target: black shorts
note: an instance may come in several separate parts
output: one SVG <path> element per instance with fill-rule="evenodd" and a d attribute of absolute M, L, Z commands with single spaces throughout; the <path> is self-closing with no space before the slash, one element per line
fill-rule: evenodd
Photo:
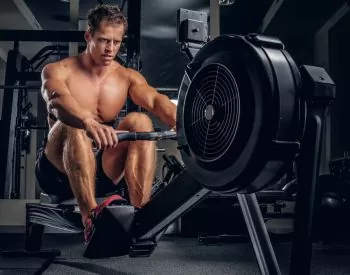
<path fill-rule="evenodd" d="M 57 196 L 62 200 L 70 199 L 74 197 L 73 193 L 71 189 L 69 181 L 67 176 L 57 169 L 47 158 L 44 151 L 45 146 L 47 140 L 45 139 L 40 149 L 38 150 L 37 155 L 35 169 L 35 173 L 37 182 L 42 191 L 49 195 L 53 195 Z M 95 154 L 96 160 L 96 179 L 95 183 L 96 189 L 95 191 L 96 197 L 103 197 L 109 194 L 117 194 L 121 195 L 125 199 L 129 200 L 126 182 L 124 178 L 116 185 L 114 184 L 112 180 L 107 177 L 103 170 L 102 165 L 102 151 L 100 151 Z"/>

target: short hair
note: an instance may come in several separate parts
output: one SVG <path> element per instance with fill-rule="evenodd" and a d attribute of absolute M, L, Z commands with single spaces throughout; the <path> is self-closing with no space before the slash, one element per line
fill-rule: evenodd
<path fill-rule="evenodd" d="M 105 20 L 109 23 L 114 24 L 123 24 L 124 26 L 124 33 L 126 32 L 127 28 L 127 21 L 124 15 L 118 6 L 116 5 L 101 4 L 92 9 L 90 9 L 87 16 L 88 18 L 88 25 L 89 29 L 92 34 L 99 28 L 101 21 Z"/>

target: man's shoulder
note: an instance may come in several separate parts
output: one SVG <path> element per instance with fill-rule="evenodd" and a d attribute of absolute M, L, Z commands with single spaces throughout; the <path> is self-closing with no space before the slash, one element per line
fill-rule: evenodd
<path fill-rule="evenodd" d="M 71 57 L 67 57 L 53 63 L 51 64 L 54 66 L 61 69 L 65 69 L 67 70 L 71 69 L 76 66 L 76 65 L 78 61 L 78 57 L 74 56 L 69 56 Z"/>
<path fill-rule="evenodd" d="M 130 71 L 133 71 L 129 68 L 123 66 L 117 62 L 116 61 L 113 65 L 113 71 L 115 75 L 124 79 L 128 79 L 129 80 L 131 76 L 132 72 Z"/>
<path fill-rule="evenodd" d="M 130 81 L 131 82 L 145 81 L 145 80 L 141 73 L 138 71 L 134 69 L 130 68 L 125 68 L 126 72 L 126 74 L 128 78 Z"/>
<path fill-rule="evenodd" d="M 58 61 L 52 62 L 45 65 L 42 71 L 43 75 L 50 75 L 54 74 L 54 75 L 62 77 L 67 76 L 67 75 L 73 67 L 76 62 L 76 57 L 68 57 Z"/>

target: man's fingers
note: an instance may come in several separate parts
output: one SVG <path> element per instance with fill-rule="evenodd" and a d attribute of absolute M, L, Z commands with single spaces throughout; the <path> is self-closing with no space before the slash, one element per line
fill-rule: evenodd
<path fill-rule="evenodd" d="M 93 139 L 94 139 L 98 150 L 102 149 L 101 148 L 101 141 L 97 133 L 94 133 L 93 135 Z"/>
<path fill-rule="evenodd" d="M 113 142 L 113 147 L 116 147 L 118 143 L 118 138 L 116 134 L 114 129 L 113 128 L 110 132 L 110 135 Z"/>
<path fill-rule="evenodd" d="M 108 141 L 108 146 L 110 147 L 114 147 L 115 143 L 112 135 L 112 131 L 110 129 L 106 129 L 105 133 L 106 135 L 106 137 Z"/>
<path fill-rule="evenodd" d="M 99 130 L 98 129 L 99 137 L 101 141 L 102 148 L 104 148 L 108 146 L 108 142 L 106 136 L 106 134 L 103 128 L 101 128 Z"/>

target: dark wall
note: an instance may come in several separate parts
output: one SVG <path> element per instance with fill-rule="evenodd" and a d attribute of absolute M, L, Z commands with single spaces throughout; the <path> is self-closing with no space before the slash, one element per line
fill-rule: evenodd
<path fill-rule="evenodd" d="M 261 24 L 263 18 L 269 7 L 272 2 L 271 0 L 261 0 L 257 1 L 253 0 L 235 0 L 235 3 L 233 5 L 223 6 L 220 7 L 220 30 L 221 34 L 237 34 L 242 35 L 254 32 L 257 32 Z"/>
<path fill-rule="evenodd" d="M 332 145 L 331 150 L 332 158 L 342 157 L 344 151 L 350 151 L 350 67 L 350 24 L 350 14 L 348 14 L 333 27 L 329 34 L 329 47 L 330 69 L 330 73 L 337 87 L 336 94 L 336 99 L 331 108 L 331 122 L 332 126 L 331 131 L 331 143 Z"/>

